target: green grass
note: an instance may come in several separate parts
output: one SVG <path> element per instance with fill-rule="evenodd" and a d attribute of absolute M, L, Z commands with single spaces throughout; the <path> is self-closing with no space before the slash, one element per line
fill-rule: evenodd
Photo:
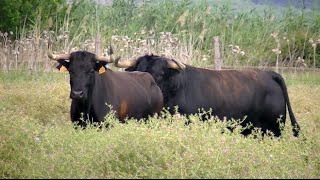
<path fill-rule="evenodd" d="M 291 72 L 284 72 L 282 73 L 280 72 L 285 79 L 287 85 L 304 84 L 306 84 L 312 86 L 316 86 L 320 85 L 320 72 L 295 72 L 297 73 Z"/>
<path fill-rule="evenodd" d="M 111 114 L 105 118 L 114 126 L 108 130 L 98 130 L 91 128 L 84 130 L 75 130 L 72 125 L 69 116 L 70 103 L 68 78 L 67 74 L 57 73 L 42 73 L 12 72 L 0 74 L 0 178 L 7 178 L 320 178 L 320 158 L 319 154 L 320 146 L 320 116 L 319 112 L 320 102 L 320 90 L 319 77 L 312 81 L 309 74 L 285 74 L 289 95 L 294 113 L 302 129 L 301 138 L 293 138 L 289 120 L 284 129 L 284 134 L 281 139 L 267 138 L 263 139 L 244 138 L 238 133 L 220 133 L 226 126 L 222 123 L 215 123 L 211 121 L 204 123 L 198 123 L 196 115 L 192 118 L 197 122 L 187 127 L 183 126 L 185 118 L 177 116 L 170 118 L 156 117 L 146 124 L 130 121 L 126 124 L 119 124 Z"/>

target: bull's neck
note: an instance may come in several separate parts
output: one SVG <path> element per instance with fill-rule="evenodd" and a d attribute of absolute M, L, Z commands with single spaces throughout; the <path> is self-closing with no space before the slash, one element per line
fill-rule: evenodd
<path fill-rule="evenodd" d="M 98 82 L 99 84 L 99 74 L 97 73 L 95 73 L 94 78 L 94 82 L 91 87 L 90 85 L 88 88 L 88 92 L 87 97 L 85 100 L 73 100 L 78 106 L 79 108 L 80 106 L 82 111 L 83 109 L 83 112 L 89 112 L 90 109 L 92 105 L 93 96 L 97 95 L 96 94 L 96 87 Z"/>
<path fill-rule="evenodd" d="M 86 113 L 87 113 L 89 109 L 91 106 L 90 100 L 89 99 L 85 100 L 81 100 L 73 99 L 72 101 L 76 104 L 79 110 L 81 110 L 81 112 Z"/>
<path fill-rule="evenodd" d="M 185 75 L 183 74 L 177 74 L 172 76 L 171 76 L 166 80 L 163 81 L 158 84 L 163 94 L 164 102 L 165 106 L 168 106 L 170 103 L 170 101 L 174 101 L 173 99 L 178 95 L 178 91 L 180 93 L 184 92 L 182 90 L 181 92 L 182 84 L 184 84 L 184 78 L 181 77 Z"/>
<path fill-rule="evenodd" d="M 78 110 L 76 111 L 81 114 L 78 115 L 80 118 L 83 114 L 83 117 L 85 121 L 90 120 L 93 118 L 93 113 L 92 115 L 93 110 L 92 101 L 92 94 L 93 88 L 89 88 L 88 91 L 88 98 L 85 100 L 80 100 L 74 99 L 72 100 L 73 102 L 76 106 Z"/>
<path fill-rule="evenodd" d="M 106 105 L 107 104 L 111 103 L 108 101 L 113 98 L 114 98 L 114 93 L 112 87 L 116 85 L 116 83 L 112 80 L 115 72 L 109 69 L 106 69 L 106 72 L 102 74 L 98 74 L 98 72 L 95 77 L 95 83 L 90 96 L 91 96 L 91 101 L 95 102 L 95 107 L 100 107 L 102 108 L 98 108 L 99 110 L 103 109 L 102 107 L 106 107 L 107 111 L 108 113 L 110 109 L 108 106 L 107 108 Z"/>
<path fill-rule="evenodd" d="M 105 73 L 101 74 L 98 74 L 98 72 L 95 76 L 95 83 L 93 88 L 92 89 L 92 96 L 93 98 L 97 98 L 96 100 L 100 99 L 101 101 L 101 97 L 105 96 L 109 97 L 113 97 L 111 95 L 111 89 L 106 90 L 105 88 L 108 87 L 112 87 L 114 84 L 112 77 L 114 76 L 114 72 L 110 69 L 107 68 Z"/>

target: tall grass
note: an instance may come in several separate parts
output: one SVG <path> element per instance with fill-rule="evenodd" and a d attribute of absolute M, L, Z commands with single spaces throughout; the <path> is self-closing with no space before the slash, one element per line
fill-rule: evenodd
<path fill-rule="evenodd" d="M 102 47 L 106 47 L 110 42 L 116 46 L 116 52 L 126 58 L 142 55 L 149 52 L 171 56 L 183 62 L 200 66 L 211 65 L 213 61 L 212 42 L 214 36 L 219 36 L 221 40 L 221 49 L 224 66 L 274 66 L 278 58 L 280 66 L 319 67 L 319 49 L 320 37 L 318 20 L 320 15 L 318 10 L 298 10 L 290 7 L 277 10 L 262 6 L 255 7 L 248 1 L 224 1 L 224 3 L 213 1 L 175 1 L 171 0 L 153 1 L 148 1 L 138 4 L 128 0 L 116 0 L 110 5 L 97 5 L 90 0 L 82 0 L 69 5 L 65 18 L 53 16 L 48 19 L 41 19 L 41 14 L 34 20 L 35 24 L 32 29 L 21 31 L 20 39 L 15 40 L 11 39 L 16 36 L 4 32 L 0 33 L 0 59 L 0 68 L 5 70 L 16 69 L 47 70 L 53 67 L 46 56 L 48 35 L 51 34 L 54 41 L 54 49 L 58 52 L 70 52 L 76 50 L 86 50 L 94 52 L 95 46 L 94 42 L 97 34 L 101 35 Z M 48 21 L 48 28 L 44 29 L 38 25 L 41 21 Z M 235 51 L 234 47 L 238 47 L 242 53 Z M 120 37 L 116 42 L 114 37 Z"/>
<path fill-rule="evenodd" d="M 70 101 L 68 97 L 69 90 L 68 75 L 60 73 L 49 72 L 32 74 L 27 70 L 26 72 L 0 73 L 0 178 L 7 178 L 319 178 L 320 159 L 319 155 L 320 141 L 319 127 L 320 117 L 318 110 L 319 104 L 320 79 L 317 77 L 316 83 L 309 81 L 306 75 L 285 74 L 292 107 L 298 122 L 302 128 L 301 137 L 293 138 L 289 120 L 284 128 L 283 137 L 279 139 L 268 137 L 262 138 L 243 137 L 239 134 L 238 129 L 233 133 L 229 133 L 226 128 L 226 124 L 212 120 L 205 123 L 200 123 L 198 116 L 191 116 L 193 123 L 184 127 L 185 117 L 181 116 L 167 117 L 154 117 L 147 123 L 139 123 L 130 119 L 127 124 L 120 124 L 111 113 L 105 119 L 113 126 L 108 130 L 104 129 L 98 130 L 93 127 L 83 130 L 77 130 L 73 128 L 69 116 Z"/>

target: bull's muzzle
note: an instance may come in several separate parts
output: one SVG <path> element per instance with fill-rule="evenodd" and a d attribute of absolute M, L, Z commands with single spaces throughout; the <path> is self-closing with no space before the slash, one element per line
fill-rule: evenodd
<path fill-rule="evenodd" d="M 84 98 L 84 94 L 82 90 L 78 91 L 71 91 L 70 98 L 73 99 L 78 99 L 79 100 Z"/>

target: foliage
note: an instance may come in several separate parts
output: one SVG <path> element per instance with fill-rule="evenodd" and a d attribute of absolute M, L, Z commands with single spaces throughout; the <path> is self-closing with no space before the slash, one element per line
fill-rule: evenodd
<path fill-rule="evenodd" d="M 9 0 L 0 0 L 0 16 L 1 20 L 0 25 L 0 31 L 4 31 L 8 32 L 11 31 L 15 34 L 20 32 L 24 27 L 28 28 L 35 25 L 35 23 L 40 23 L 41 29 L 45 29 L 48 25 L 48 21 L 49 17 L 54 16 L 59 16 L 64 15 L 63 10 L 56 11 L 61 7 L 66 5 L 64 0 L 18 0 L 13 1 Z M 40 22 L 35 21 L 37 18 L 41 18 Z"/>
<path fill-rule="evenodd" d="M 30 46 L 30 53 L 40 55 L 34 58 L 38 62 L 46 58 L 41 51 L 47 49 L 47 36 L 44 31 L 52 33 L 54 50 L 68 52 L 75 50 L 94 50 L 96 37 L 101 37 L 101 47 L 105 47 L 110 43 L 115 44 L 117 53 L 126 57 L 130 57 L 147 53 L 143 49 L 147 49 L 149 53 L 161 54 L 173 57 L 183 62 L 200 66 L 212 66 L 212 60 L 214 55 L 212 42 L 213 36 L 220 36 L 220 48 L 224 66 L 274 66 L 278 60 L 280 66 L 291 66 L 301 68 L 320 66 L 320 38 L 319 23 L 320 11 L 309 9 L 298 10 L 293 7 L 287 7 L 277 8 L 265 6 L 254 6 L 248 1 L 196 1 L 186 0 L 176 1 L 172 0 L 150 1 L 116 0 L 107 5 L 97 4 L 92 0 L 77 0 L 67 5 L 58 7 L 52 12 L 54 8 L 50 8 L 50 17 L 52 21 L 50 27 L 46 26 L 48 20 L 41 14 L 31 19 L 34 25 L 17 35 L 7 35 L 7 37 L 18 36 L 20 41 L 0 48 L 0 55 L 4 54 L 0 64 L 3 69 L 10 69 L 12 62 L 16 61 L 16 68 L 26 68 L 22 55 L 16 56 L 15 52 L 23 49 L 19 43 L 25 40 L 30 41 L 36 41 Z M 1 43 L 6 44 L 6 37 L 2 34 Z M 123 42 L 113 41 L 115 37 L 120 37 Z M 32 64 L 37 63 L 29 63 L 27 68 L 36 69 Z M 270 35 L 277 34 L 277 39 Z M 311 44 L 315 44 L 315 50 Z M 165 41 L 164 35 L 168 36 Z M 313 43 L 308 42 L 312 39 Z M 39 41 L 43 41 L 42 45 Z"/>

